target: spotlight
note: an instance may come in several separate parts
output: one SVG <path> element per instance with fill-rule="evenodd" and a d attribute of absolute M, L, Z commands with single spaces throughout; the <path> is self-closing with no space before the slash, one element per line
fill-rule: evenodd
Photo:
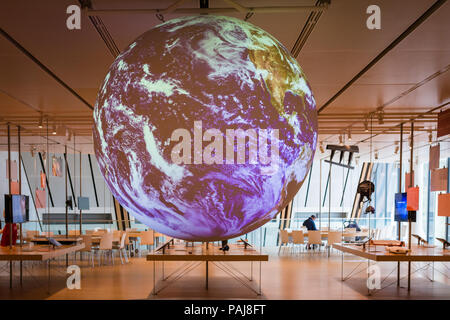
<path fill-rule="evenodd" d="M 395 149 L 394 153 L 397 154 L 398 154 L 399 150 L 399 146 L 396 146 Z"/>
<path fill-rule="evenodd" d="M 323 142 L 324 141 L 321 141 L 319 146 L 321 153 L 324 153 Z"/>
<path fill-rule="evenodd" d="M 367 118 L 364 123 L 365 132 L 367 132 L 365 133 L 369 132 L 368 123 Z"/>
<path fill-rule="evenodd" d="M 351 131 L 349 128 L 348 135 L 348 140 L 351 141 L 352 140 Z"/>
<path fill-rule="evenodd" d="M 342 135 L 339 135 L 339 144 L 342 145 L 343 145 L 343 139 Z"/>
<path fill-rule="evenodd" d="M 384 113 L 381 109 L 378 113 L 378 121 L 380 125 L 384 124 Z"/>
<path fill-rule="evenodd" d="M 72 131 L 69 129 L 67 129 L 68 133 L 68 137 L 67 141 L 71 141 L 72 135 Z"/>
<path fill-rule="evenodd" d="M 430 131 L 428 137 L 429 143 L 431 144 L 433 140 L 433 136 L 432 131 Z"/>
<path fill-rule="evenodd" d="M 41 115 L 39 119 L 38 128 L 43 128 L 43 115 Z"/>
<path fill-rule="evenodd" d="M 360 156 L 356 156 L 355 159 L 355 164 L 358 165 L 359 163 Z"/>
<path fill-rule="evenodd" d="M 375 160 L 378 160 L 378 152 L 376 149 L 375 154 Z"/>
<path fill-rule="evenodd" d="M 54 135 L 58 134 L 57 133 L 56 129 L 56 125 L 54 123 L 52 131 L 53 136 Z"/>

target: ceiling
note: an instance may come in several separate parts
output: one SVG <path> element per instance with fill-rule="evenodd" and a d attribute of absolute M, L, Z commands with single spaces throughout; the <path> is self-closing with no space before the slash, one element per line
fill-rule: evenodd
<path fill-rule="evenodd" d="M 339 142 L 339 134 L 348 142 L 350 132 L 353 143 L 358 143 L 364 155 L 376 150 L 391 157 L 399 136 L 399 124 L 417 117 L 415 124 L 415 141 L 417 145 L 428 145 L 429 130 L 436 129 L 437 112 L 446 108 L 450 98 L 450 1 L 422 0 L 331 0 L 331 4 L 315 23 L 297 57 L 310 82 L 319 110 L 319 140 L 326 144 Z M 154 14 L 138 14 L 122 13 L 99 15 L 93 18 L 82 12 L 81 30 L 66 29 L 66 7 L 79 1 L 53 0 L 37 1 L 17 0 L 0 2 L 0 86 L 0 149 L 5 150 L 7 144 L 6 123 L 11 123 L 13 150 L 17 149 L 17 125 L 21 126 L 22 148 L 29 149 L 32 145 L 60 152 L 64 145 L 81 152 L 92 152 L 92 110 L 98 90 L 116 53 L 122 50 L 140 34 L 161 22 Z M 310 11 L 278 13 L 255 13 L 248 21 L 271 33 L 291 51 L 308 19 Z M 92 9 L 163 9 L 180 0 L 155 1 L 147 0 L 91 0 Z M 244 7 L 295 6 L 311 6 L 316 4 L 316 0 L 257 1 L 233 0 Z M 366 26 L 366 8 L 374 3 L 381 8 L 381 30 L 369 30 Z M 230 1 L 209 0 L 209 8 L 231 8 Z M 199 1 L 182 0 L 179 8 L 199 8 Z M 53 126 L 68 128 L 75 135 L 69 141 L 64 129 L 53 136 Z M 404 123 L 405 139 L 409 137 L 410 123 Z M 174 12 L 163 15 L 166 20 L 180 16 Z M 45 116 L 43 129 L 37 128 L 41 115 Z M 229 15 L 243 19 L 246 14 L 237 12 Z M 365 132 L 365 120 L 370 130 Z M 409 30 L 405 37 L 400 35 Z M 381 124 L 379 114 L 383 115 Z"/>

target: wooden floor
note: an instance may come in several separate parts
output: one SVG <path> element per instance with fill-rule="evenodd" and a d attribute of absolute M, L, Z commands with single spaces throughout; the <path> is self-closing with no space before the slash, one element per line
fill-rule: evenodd
<path fill-rule="evenodd" d="M 76 261 L 81 267 L 81 290 L 70 290 L 66 288 L 66 275 L 65 261 L 53 262 L 51 271 L 52 277 L 49 295 L 46 269 L 39 263 L 32 265 L 26 263 L 23 286 L 19 286 L 18 272 L 16 268 L 13 289 L 9 289 L 9 265 L 0 261 L 0 299 L 450 299 L 450 266 L 435 262 L 434 282 L 428 280 L 422 272 L 413 273 L 411 292 L 406 291 L 406 278 L 402 280 L 401 288 L 396 287 L 396 263 L 378 263 L 382 271 L 382 278 L 393 272 L 381 285 L 394 284 L 369 296 L 367 295 L 365 263 L 360 266 L 362 271 L 347 281 L 341 282 L 341 254 L 337 251 L 332 253 L 330 258 L 323 252 L 293 254 L 285 253 L 278 257 L 275 249 L 268 252 L 270 255 L 269 262 L 262 262 L 262 296 L 258 296 L 216 267 L 210 264 L 209 290 L 205 290 L 205 267 L 204 263 L 168 287 L 155 297 L 151 295 L 153 274 L 153 264 L 143 258 L 132 258 L 129 264 L 121 265 L 119 259 L 112 265 L 91 268 L 86 261 Z M 345 274 L 350 273 L 362 260 L 350 255 L 345 255 Z M 250 276 L 250 263 L 234 262 L 233 265 Z M 182 264 L 179 262 L 165 262 L 166 275 Z M 258 264 L 254 262 L 254 277 L 258 279 Z M 402 276 L 406 276 L 407 264 L 402 265 Z M 413 270 L 424 265 L 425 264 L 413 264 Z M 432 275 L 430 269 L 427 275 Z"/>

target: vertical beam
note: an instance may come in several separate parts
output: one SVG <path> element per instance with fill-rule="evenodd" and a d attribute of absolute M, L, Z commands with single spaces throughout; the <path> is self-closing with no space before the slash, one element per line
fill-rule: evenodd
<path fill-rule="evenodd" d="M 350 168 L 347 169 L 346 177 L 342 193 L 341 201 L 340 202 L 340 206 L 344 205 L 343 204 L 345 192 L 348 180 Z"/>
<path fill-rule="evenodd" d="M 92 180 L 94 191 L 95 198 L 97 207 L 99 207 L 99 203 L 98 198 L 96 186 L 94 176 L 92 164 L 91 157 L 90 153 L 89 155 L 88 153 L 88 157 L 90 169 Z"/>
<path fill-rule="evenodd" d="M 50 200 L 52 207 L 54 207 L 54 204 L 53 199 L 47 174 L 44 163 L 42 156 L 42 155 L 39 151 L 38 154 L 40 159 L 41 167 L 45 175 L 46 183 L 46 187 L 47 187 Z M 47 153 L 47 158 L 49 155 L 47 151 Z"/>
<path fill-rule="evenodd" d="M 66 160 L 65 163 L 65 201 L 67 201 L 68 197 L 68 188 L 67 184 L 68 180 L 68 165 Z M 66 202 L 65 207 L 65 219 L 66 233 L 66 237 L 68 237 L 68 207 Z M 64 156 L 66 156 L 67 152 L 67 145 L 63 146 L 65 147 Z"/>
<path fill-rule="evenodd" d="M 414 140 L 414 121 L 412 121 L 411 124 L 411 138 L 410 159 L 410 179 L 409 186 L 413 188 L 413 160 Z M 410 217 L 408 217 L 408 224 L 409 228 L 408 233 L 408 248 L 411 249 L 412 222 Z M 408 291 L 410 290 L 411 274 L 411 263 L 412 262 L 408 261 Z"/>
<path fill-rule="evenodd" d="M 450 221 L 449 217 L 446 217 L 446 229 L 445 236 L 447 241 L 449 241 L 450 226 L 449 221 Z M 450 174 L 448 174 L 447 181 L 447 193 L 450 193 Z M 450 158 L 447 158 L 447 167 L 450 172 Z"/>
<path fill-rule="evenodd" d="M 81 151 L 79 152 L 80 158 L 80 198 L 82 195 L 82 156 Z M 80 208 L 80 217 L 79 221 L 80 225 L 80 236 L 82 233 L 82 211 Z"/>
<path fill-rule="evenodd" d="M 310 185 L 312 172 L 313 168 L 313 163 L 314 163 L 312 160 L 311 164 L 311 168 L 310 168 L 308 180 L 306 193 L 305 202 L 304 206 L 306 207 L 308 199 Z"/>
<path fill-rule="evenodd" d="M 74 189 L 72 182 L 72 180 L 70 170 L 68 163 L 67 154 L 67 150 L 66 153 L 64 155 L 66 166 L 68 178 L 70 186 L 73 199 L 73 204 L 76 208 L 77 204 Z"/>
<path fill-rule="evenodd" d="M 327 194 L 327 192 L 330 180 L 331 172 L 331 162 L 330 164 L 330 168 L 329 173 L 326 184 L 324 192 L 324 196 L 322 206 L 326 206 L 325 205 Z"/>
<path fill-rule="evenodd" d="M 402 191 L 402 172 L 403 152 L 403 123 L 401 123 L 400 126 L 400 153 L 399 158 L 400 156 L 399 163 L 399 175 L 398 180 L 399 178 L 398 185 L 398 192 L 401 193 Z M 399 261 L 397 264 L 397 285 L 399 288 L 400 284 L 400 281 L 401 265 Z M 398 221 L 397 227 L 398 229 L 398 240 L 401 240 L 401 221 Z"/>
<path fill-rule="evenodd" d="M 34 207 L 35 207 L 36 214 L 38 221 L 40 229 L 40 231 L 43 231 L 41 222 L 39 216 L 38 211 L 36 207 L 35 199 L 33 195 L 33 191 L 31 187 L 27 173 L 25 164 L 22 157 L 22 163 L 24 170 L 25 177 L 27 181 L 28 187 L 30 191 L 30 193 Z"/>

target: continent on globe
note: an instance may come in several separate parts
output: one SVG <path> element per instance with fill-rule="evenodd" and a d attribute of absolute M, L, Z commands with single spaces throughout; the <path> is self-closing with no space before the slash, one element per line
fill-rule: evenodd
<path fill-rule="evenodd" d="M 252 231 L 274 218 L 293 198 L 299 190 L 313 161 L 317 139 L 317 113 L 314 97 L 304 74 L 299 65 L 286 48 L 267 32 L 247 22 L 228 17 L 208 15 L 199 15 L 170 20 L 151 29 L 140 36 L 114 61 L 99 91 L 94 112 L 95 126 L 93 130 L 95 152 L 100 169 L 113 196 L 137 219 L 154 230 L 173 237 L 193 241 L 212 241 L 233 238 Z"/>

